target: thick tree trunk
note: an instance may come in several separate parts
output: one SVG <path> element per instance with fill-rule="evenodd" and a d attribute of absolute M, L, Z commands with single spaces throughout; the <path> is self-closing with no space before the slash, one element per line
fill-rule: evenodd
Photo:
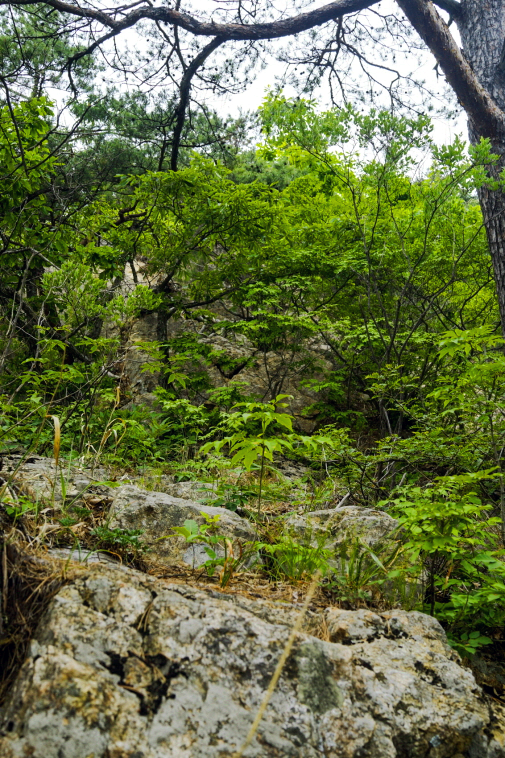
<path fill-rule="evenodd" d="M 462 41 L 463 51 L 480 83 L 491 96 L 500 109 L 505 113 L 505 0 L 463 0 L 457 21 Z M 490 252 L 494 269 L 502 329 L 505 337 L 505 192 L 484 187 L 479 192 L 479 199 L 486 227 Z M 496 177 L 505 167 L 505 137 L 492 139 L 493 152 L 500 156 L 500 161 L 490 172 Z M 469 122 L 470 140 L 474 143 L 479 141 L 481 135 L 470 117 Z"/>
<path fill-rule="evenodd" d="M 484 187 L 479 192 L 479 199 L 486 227 L 488 242 L 493 265 L 502 332 L 505 337 L 505 193 L 500 190 L 490 190 Z M 503 159 L 499 162 L 505 167 Z"/>

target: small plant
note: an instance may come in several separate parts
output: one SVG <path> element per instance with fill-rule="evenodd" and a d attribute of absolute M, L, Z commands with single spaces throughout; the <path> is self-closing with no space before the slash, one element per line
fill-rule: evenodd
<path fill-rule="evenodd" d="M 284 535 L 279 542 L 272 544 L 261 544 L 261 548 L 266 560 L 267 569 L 274 579 L 284 578 L 295 582 L 312 577 L 318 571 L 324 576 L 329 568 L 329 562 L 332 552 L 324 547 L 328 535 L 322 534 L 316 540 L 311 539 L 310 535 L 304 537 L 300 540 L 290 535 Z"/>
<path fill-rule="evenodd" d="M 365 543 L 358 539 L 346 541 L 340 545 L 336 554 L 336 565 L 326 585 L 327 589 L 337 596 L 338 600 L 347 604 L 352 608 L 373 601 L 378 595 L 382 594 L 385 583 L 402 584 L 402 580 L 393 583 L 391 573 L 402 551 L 402 545 L 398 544 L 388 549 L 379 549 L 373 550 Z M 404 605 L 408 599 L 408 591 L 404 591 L 402 600 Z M 399 588 L 389 586 L 389 595 Z"/>
<path fill-rule="evenodd" d="M 450 634 L 448 634 L 448 640 L 452 647 L 463 657 L 472 657 L 481 647 L 492 643 L 492 640 L 478 631 L 473 631 L 469 632 L 464 632 L 458 637 L 454 637 Z"/>
<path fill-rule="evenodd" d="M 37 514 L 41 503 L 35 503 L 29 498 L 25 496 L 19 496 L 16 500 L 10 499 L 2 501 L 2 504 L 6 512 L 9 516 L 13 517 L 15 522 L 19 518 L 28 513 L 32 513 Z"/>
<path fill-rule="evenodd" d="M 275 454 L 288 450 L 292 450 L 292 441 L 279 433 L 275 436 L 266 436 L 274 430 L 270 427 L 281 427 L 285 431 L 292 432 L 292 417 L 287 413 L 278 411 L 277 408 L 286 408 L 287 404 L 281 401 L 291 396 L 287 395 L 279 395 L 267 403 L 245 402 L 238 403 L 232 407 L 232 411 L 226 422 L 227 427 L 233 429 L 233 434 L 225 437 L 221 440 L 206 443 L 201 449 L 202 455 L 212 450 L 219 453 L 224 447 L 228 446 L 232 465 L 243 465 L 247 471 L 251 471 L 259 459 L 258 517 L 260 518 L 262 494 L 266 461 L 273 462 Z"/>
<path fill-rule="evenodd" d="M 217 493 L 218 497 L 212 501 L 213 506 L 218 507 L 223 507 L 234 512 L 248 504 L 249 500 L 255 496 L 256 492 L 251 489 L 244 489 L 239 486 L 240 485 L 223 483 L 218 486 Z"/>
<path fill-rule="evenodd" d="M 389 573 L 392 577 L 405 573 L 417 578 L 425 586 L 420 609 L 436 617 L 446 626 L 451 643 L 463 654 L 473 654 L 481 644 L 489 644 L 489 639 L 481 631 L 502 626 L 505 622 L 505 564 L 503 560 L 503 551 L 494 549 L 499 536 L 494 532 L 501 524 L 501 518 L 485 516 L 492 506 L 484 504 L 475 490 L 479 483 L 495 479 L 498 475 L 491 471 L 481 471 L 473 474 L 439 477 L 430 488 L 403 487 L 401 495 L 393 500 L 393 510 L 406 537 L 404 551 L 410 565 Z"/>
<path fill-rule="evenodd" d="M 193 519 L 185 520 L 183 527 L 174 527 L 172 531 L 185 538 L 188 544 L 201 543 L 209 558 L 203 565 L 207 572 L 208 576 L 213 576 L 219 568 L 220 586 L 225 588 L 234 576 L 242 569 L 253 562 L 258 553 L 258 548 L 255 542 L 243 543 L 237 540 L 233 541 L 228 537 L 216 532 L 220 516 L 211 516 L 203 512 L 201 514 L 205 520 L 205 524 L 199 524 Z"/>
<path fill-rule="evenodd" d="M 91 531 L 91 535 L 96 539 L 96 547 L 112 550 L 117 550 L 136 555 L 146 551 L 147 547 L 138 539 L 143 534 L 143 530 L 137 529 L 125 529 L 117 528 L 111 529 L 106 526 L 99 526 Z"/>

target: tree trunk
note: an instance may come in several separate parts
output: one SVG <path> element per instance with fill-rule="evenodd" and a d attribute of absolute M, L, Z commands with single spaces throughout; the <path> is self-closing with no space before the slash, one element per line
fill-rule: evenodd
<path fill-rule="evenodd" d="M 502 332 L 505 338 L 505 193 L 500 190 L 490 190 L 483 186 L 479 192 L 479 199 L 486 228 L 489 247 L 493 265 Z M 502 170 L 505 167 L 505 162 L 502 158 L 500 162 Z"/>
<path fill-rule="evenodd" d="M 457 20 L 462 42 L 463 51 L 480 83 L 491 96 L 502 112 L 505 112 L 505 0 L 463 0 Z M 493 190 L 485 186 L 479 190 L 479 199 L 486 228 L 490 252 L 493 264 L 502 330 L 505 337 L 505 192 L 501 190 Z M 493 152 L 499 155 L 500 159 L 490 172 L 495 179 L 505 167 L 505 139 L 496 138 L 491 140 Z M 469 134 L 472 144 L 478 142 L 481 135 L 469 117 Z"/>

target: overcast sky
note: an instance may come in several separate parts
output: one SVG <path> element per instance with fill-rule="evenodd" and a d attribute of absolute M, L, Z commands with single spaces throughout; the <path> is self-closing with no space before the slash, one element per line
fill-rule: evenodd
<path fill-rule="evenodd" d="M 424 80 L 426 89 L 436 94 L 430 101 L 438 108 L 445 105 L 456 109 L 457 116 L 449 118 L 432 113 L 435 140 L 440 144 L 450 142 L 457 133 L 467 138 L 466 120 L 463 113 L 457 106 L 451 93 L 447 97 L 447 88 L 442 77 L 435 73 L 435 60 L 429 52 L 421 52 L 417 51 L 398 54 L 394 66 L 404 74 L 411 73 L 415 79 Z M 286 69 L 286 65 L 275 60 L 275 54 L 281 47 L 295 49 L 296 41 L 292 38 L 273 42 L 272 49 L 274 54 L 266 59 L 266 67 L 256 72 L 253 82 L 242 91 L 234 95 L 217 97 L 208 92 L 198 92 L 194 87 L 194 93 L 200 101 L 205 101 L 207 105 L 221 114 L 236 116 L 239 111 L 254 111 L 260 105 L 268 87 L 282 84 Z M 220 12 L 230 0 L 183 0 L 180 9 L 201 18 L 220 20 Z M 117 46 L 129 51 L 147 49 L 147 37 L 158 34 L 140 35 L 133 28 L 116 40 Z M 330 105 L 330 93 L 327 81 L 313 94 L 322 108 Z M 398 12 L 395 0 L 383 0 L 376 8 L 382 14 Z M 234 56 L 232 44 L 228 43 L 216 55 Z M 280 18 L 285 8 L 290 6 L 290 0 L 279 0 L 277 6 Z M 364 51 L 371 60 L 378 60 L 377 52 L 372 45 Z M 324 5 L 328 0 L 320 0 L 304 5 L 303 10 Z M 284 83 L 284 91 L 288 96 L 296 94 L 295 90 Z M 377 24 L 376 18 L 372 12 L 364 12 L 370 14 L 371 24 Z M 366 78 L 362 74 L 362 86 L 365 91 L 368 87 Z M 374 74 L 378 79 L 386 75 L 375 69 Z M 358 78 L 358 90 L 360 85 L 359 78 L 359 69 L 356 64 L 355 74 Z M 456 26 L 452 24 L 451 31 L 457 36 Z M 390 102 L 386 96 L 382 103 L 387 106 Z M 105 70 L 103 80 L 110 78 Z M 418 90 L 412 96 L 417 97 Z M 132 85 L 131 77 L 128 84 Z"/>

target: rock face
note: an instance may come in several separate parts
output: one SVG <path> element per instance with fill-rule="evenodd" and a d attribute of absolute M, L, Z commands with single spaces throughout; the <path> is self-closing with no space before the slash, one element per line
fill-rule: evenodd
<path fill-rule="evenodd" d="M 214 492 L 212 484 L 198 481 L 185 481 L 181 482 L 164 482 L 156 489 L 176 498 L 186 499 L 194 501 L 206 500 L 210 500 L 217 497 Z"/>
<path fill-rule="evenodd" d="M 284 393 L 291 395 L 290 408 L 295 418 L 295 427 L 309 434 L 316 426 L 316 420 L 305 414 L 303 410 L 321 398 L 316 391 L 303 385 L 309 371 L 313 379 L 322 379 L 326 373 L 335 367 L 331 359 L 331 348 L 317 340 L 308 340 L 277 351 L 265 351 L 256 346 L 242 334 L 233 334 L 229 329 L 223 330 L 223 323 L 229 325 L 230 311 L 215 305 L 211 307 L 215 314 L 214 324 L 207 323 L 203 330 L 201 321 L 190 319 L 171 320 L 166 324 L 159 323 L 154 313 L 137 320 L 126 353 L 125 368 L 135 403 L 143 402 L 150 396 L 159 380 L 159 374 L 142 372 L 141 367 L 152 360 L 136 346 L 138 340 L 142 341 L 171 339 L 182 334 L 193 334 L 208 355 L 199 361 L 199 370 L 204 370 L 212 387 L 222 387 L 239 382 L 246 385 L 247 393 L 259 398 Z M 199 402 L 206 400 L 206 393 L 198 397 Z"/>
<path fill-rule="evenodd" d="M 0 754 L 3 758 L 231 758 L 245 738 L 290 632 L 279 620 L 275 608 L 263 603 L 265 613 L 254 612 L 262 603 L 251 603 L 249 610 L 223 594 L 165 582 L 135 572 L 97 565 L 78 575 L 58 593 L 42 620 L 1 719 Z M 339 642 L 326 642 L 304 634 L 299 635 L 246 758 L 455 758 L 498 758 L 504 755 L 504 722 L 501 712 L 492 713 L 470 671 L 460 667 L 437 622 L 417 613 L 372 614 L 332 611 L 327 614 L 331 638 Z"/>
<path fill-rule="evenodd" d="M 336 547 L 345 541 L 358 538 L 370 546 L 374 546 L 388 538 L 398 526 L 398 522 L 385 512 L 357 506 L 345 506 L 340 508 L 334 509 L 315 511 L 300 515 L 294 515 L 286 520 L 286 529 L 296 535 L 312 535 L 316 537 L 327 532 L 328 538 L 327 548 Z"/>
<path fill-rule="evenodd" d="M 143 490 L 132 485 L 125 485 L 117 490 L 110 511 L 109 528 L 140 529 L 144 531 L 139 540 L 150 548 L 149 556 L 168 565 L 182 562 L 197 567 L 209 558 L 201 544 L 188 545 L 184 538 L 174 535 L 173 527 L 183 526 L 185 520 L 192 519 L 201 524 L 205 523 L 202 512 L 212 516 L 219 516 L 218 532 L 233 540 L 239 539 L 244 542 L 255 541 L 258 536 L 251 523 L 225 508 L 213 507 L 189 500 L 174 497 L 164 493 Z"/>
<path fill-rule="evenodd" d="M 25 457 L 13 455 L 3 457 L 0 478 L 0 488 L 4 482 L 9 482 L 11 488 L 32 498 L 34 502 L 42 501 L 53 502 L 56 507 L 60 506 L 63 499 L 70 500 L 84 493 L 90 496 L 97 495 L 104 499 L 111 498 L 112 489 L 100 483 L 107 479 L 107 472 L 101 468 L 97 468 L 93 471 L 82 469 L 78 466 L 62 462 L 56 469 L 54 459 L 32 455 Z M 65 486 L 62 491 L 62 478 Z"/>

